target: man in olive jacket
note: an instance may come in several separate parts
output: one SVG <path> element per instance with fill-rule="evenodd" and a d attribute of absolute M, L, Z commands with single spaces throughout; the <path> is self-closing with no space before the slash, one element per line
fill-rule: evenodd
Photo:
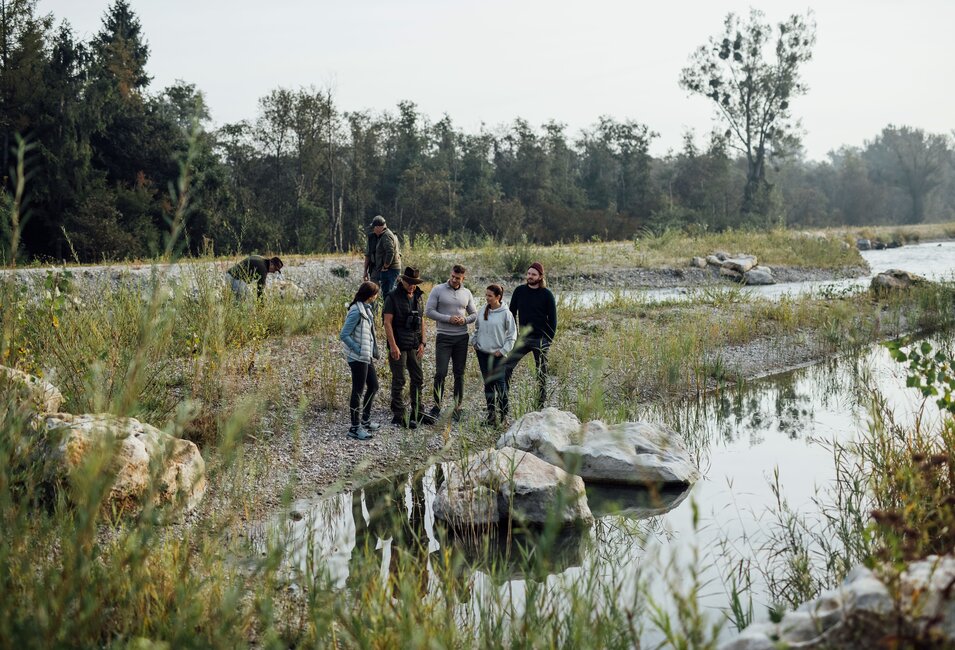
<path fill-rule="evenodd" d="M 385 218 L 378 214 L 371 222 L 372 231 L 368 237 L 366 249 L 364 280 L 372 279 L 380 285 L 381 295 L 387 297 L 394 288 L 401 268 L 401 260 L 399 244 L 397 236 L 387 227 Z"/>

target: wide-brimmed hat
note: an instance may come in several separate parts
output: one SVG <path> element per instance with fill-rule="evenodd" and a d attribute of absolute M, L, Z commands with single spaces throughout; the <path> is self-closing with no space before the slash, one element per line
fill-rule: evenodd
<path fill-rule="evenodd" d="M 404 273 L 399 277 L 407 283 L 409 284 L 416 285 L 420 284 L 424 281 L 420 278 L 420 274 L 418 269 L 409 266 L 405 268 Z"/>
<path fill-rule="evenodd" d="M 386 225 L 386 219 L 381 215 L 377 215 L 372 219 L 371 223 L 371 227 L 384 226 Z"/>

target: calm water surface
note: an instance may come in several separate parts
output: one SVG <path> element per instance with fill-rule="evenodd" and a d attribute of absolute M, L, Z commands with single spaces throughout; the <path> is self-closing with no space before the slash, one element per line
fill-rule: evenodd
<path fill-rule="evenodd" d="M 717 618 L 728 603 L 724 578 L 739 558 L 763 566 L 769 559 L 761 546 L 772 525 L 776 498 L 770 487 L 776 475 L 788 506 L 812 517 L 819 514 L 814 499 L 830 489 L 835 473 L 830 441 L 849 441 L 866 431 L 872 389 L 884 394 L 894 409 L 897 423 L 911 422 L 924 404 L 915 390 L 905 388 L 904 369 L 890 359 L 883 347 L 876 346 L 856 357 L 840 359 L 754 382 L 743 390 L 713 395 L 701 403 L 646 412 L 642 418 L 667 422 L 684 436 L 705 477 L 689 490 L 669 489 L 657 501 L 644 491 L 588 487 L 588 498 L 597 521 L 592 529 L 564 536 L 545 570 L 529 577 L 516 560 L 502 579 L 499 571 L 494 580 L 468 544 L 452 538 L 433 517 L 432 503 L 443 469 L 436 465 L 421 473 L 368 485 L 362 490 L 294 504 L 295 520 L 286 522 L 299 543 L 289 562 L 303 571 L 324 563 L 335 585 L 347 589 L 349 574 L 366 546 L 376 549 L 382 578 L 392 569 L 395 552 L 415 552 L 423 563 L 434 562 L 440 548 L 476 561 L 461 578 L 460 607 L 473 607 L 482 591 L 497 590 L 520 610 L 527 579 L 542 582 L 559 590 L 586 579 L 614 586 L 623 598 L 635 593 L 639 580 L 646 580 L 651 595 L 664 604 L 672 582 L 681 574 L 663 570 L 670 562 L 683 566 L 697 550 L 705 588 L 701 599 Z M 756 619 L 766 619 L 767 595 L 757 571 L 752 571 Z M 922 412 L 923 424 L 939 417 L 931 407 Z M 425 546 L 410 542 L 414 538 L 428 540 Z M 647 627 L 647 642 L 656 635 Z"/>

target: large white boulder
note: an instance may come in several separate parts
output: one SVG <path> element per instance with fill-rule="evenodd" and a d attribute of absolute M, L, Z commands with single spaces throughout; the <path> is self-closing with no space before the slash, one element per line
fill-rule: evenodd
<path fill-rule="evenodd" d="M 55 386 L 44 380 L 17 369 L 0 366 L 0 389 L 8 389 L 14 392 L 18 400 L 23 400 L 31 411 L 38 413 L 53 413 L 58 412 L 63 401 L 63 396 Z"/>
<path fill-rule="evenodd" d="M 206 487 L 205 464 L 195 443 L 176 438 L 150 425 L 133 418 L 123 418 L 107 414 L 89 414 L 77 415 L 58 413 L 49 415 L 44 419 L 43 432 L 48 442 L 46 464 L 48 475 L 57 482 L 68 483 L 74 472 L 99 452 L 108 460 L 107 470 L 115 476 L 109 495 L 109 501 L 119 509 L 128 512 L 137 512 L 151 493 L 153 503 L 158 506 L 180 505 L 187 510 L 193 509 L 203 497 Z M 152 463 L 158 463 L 157 483 L 153 486 Z"/>
<path fill-rule="evenodd" d="M 277 297 L 281 300 L 291 302 L 304 300 L 307 296 L 305 290 L 290 280 L 278 279 L 267 282 L 266 287 L 266 292 Z"/>
<path fill-rule="evenodd" d="M 743 274 L 743 280 L 745 284 L 752 286 L 758 286 L 771 285 L 776 284 L 771 267 L 759 266 L 751 269 Z"/>
<path fill-rule="evenodd" d="M 735 271 L 739 273 L 745 273 L 750 270 L 758 264 L 757 256 L 752 255 L 737 255 L 737 256 L 723 260 L 721 267 L 723 268 Z"/>
<path fill-rule="evenodd" d="M 699 471 L 690 459 L 678 433 L 663 425 L 641 422 L 628 422 L 608 426 L 600 421 L 591 421 L 585 426 L 572 414 L 550 407 L 542 411 L 529 413 L 517 420 L 498 440 L 497 448 L 512 447 L 526 451 L 579 476 L 588 482 L 646 486 L 664 483 L 692 483 L 700 478 Z"/>
<path fill-rule="evenodd" d="M 445 480 L 438 489 L 434 503 L 435 517 L 455 527 L 482 527 L 511 519 L 522 524 L 543 524 L 555 518 L 566 525 L 590 524 L 594 520 L 588 506 L 583 481 L 579 478 L 526 452 L 506 447 L 502 449 L 485 450 L 459 462 L 448 463 L 445 469 Z"/>

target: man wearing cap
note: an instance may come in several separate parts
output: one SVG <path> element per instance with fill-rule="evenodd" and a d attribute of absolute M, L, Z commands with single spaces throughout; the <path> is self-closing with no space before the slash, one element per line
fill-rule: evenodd
<path fill-rule="evenodd" d="M 416 429 L 418 423 L 433 424 L 435 419 L 421 410 L 421 395 L 423 387 L 423 372 L 421 363 L 426 345 L 423 300 L 423 293 L 418 286 L 422 281 L 417 269 L 408 266 L 398 278 L 398 285 L 386 296 L 383 311 L 384 325 L 389 348 L 389 365 L 391 372 L 391 408 L 393 415 L 392 424 Z M 410 382 L 410 418 L 406 413 L 403 393 L 406 369 Z"/>
<path fill-rule="evenodd" d="M 505 373 L 505 383 L 509 391 L 511 377 L 517 364 L 529 352 L 533 353 L 534 357 L 539 390 L 537 408 L 542 408 L 546 400 L 547 366 L 547 354 L 557 329 L 557 316 L 556 301 L 552 292 L 546 288 L 543 265 L 535 261 L 526 271 L 526 283 L 515 288 L 511 298 L 509 308 L 515 318 L 521 334 L 517 344 L 507 358 Z"/>
<path fill-rule="evenodd" d="M 370 225 L 371 229 L 366 244 L 365 267 L 364 280 L 372 279 L 379 284 L 383 296 L 387 297 L 394 288 L 401 266 L 401 261 L 398 237 L 387 227 L 385 217 L 378 215 L 373 218 Z"/>
<path fill-rule="evenodd" d="M 249 283 L 257 282 L 257 296 L 261 297 L 265 287 L 268 273 L 280 273 L 284 265 L 279 257 L 266 258 L 258 255 L 250 255 L 229 269 L 226 274 L 233 292 L 236 298 L 243 298 L 249 294 Z"/>

